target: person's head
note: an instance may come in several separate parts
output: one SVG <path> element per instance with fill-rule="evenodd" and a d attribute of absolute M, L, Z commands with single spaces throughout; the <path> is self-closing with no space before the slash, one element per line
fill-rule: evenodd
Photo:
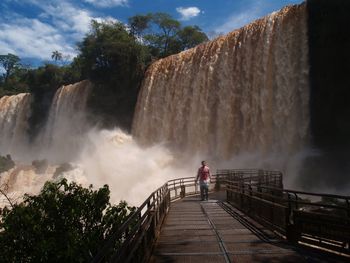
<path fill-rule="evenodd" d="M 201 163 L 203 167 L 204 166 L 206 165 L 206 161 L 203 160 Z"/>

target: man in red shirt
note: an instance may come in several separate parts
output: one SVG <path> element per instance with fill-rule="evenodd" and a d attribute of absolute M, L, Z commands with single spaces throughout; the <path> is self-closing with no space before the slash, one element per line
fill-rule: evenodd
<path fill-rule="evenodd" d="M 195 182 L 196 184 L 199 179 L 200 187 L 201 199 L 202 201 L 207 200 L 208 200 L 208 194 L 209 186 L 211 178 L 210 171 L 209 167 L 207 166 L 205 161 L 202 161 L 201 163 L 202 165 L 198 170 L 197 176 Z"/>

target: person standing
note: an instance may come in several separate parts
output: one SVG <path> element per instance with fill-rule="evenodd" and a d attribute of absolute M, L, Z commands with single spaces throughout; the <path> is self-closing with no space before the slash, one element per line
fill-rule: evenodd
<path fill-rule="evenodd" d="M 196 184 L 199 179 L 200 187 L 201 200 L 203 200 L 201 201 L 208 200 L 208 194 L 209 186 L 211 178 L 210 171 L 209 167 L 207 166 L 205 161 L 202 161 L 201 163 L 202 165 L 198 170 L 197 176 L 195 182 Z"/>

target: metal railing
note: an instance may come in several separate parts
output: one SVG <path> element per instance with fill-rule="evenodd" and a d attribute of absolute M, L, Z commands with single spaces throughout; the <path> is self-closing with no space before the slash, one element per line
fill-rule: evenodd
<path fill-rule="evenodd" d="M 318 193 L 313 193 L 290 190 L 284 190 L 284 196 L 287 200 L 288 210 L 290 219 L 286 234 L 289 240 L 293 242 L 301 242 L 318 246 L 350 255 L 350 197 L 337 195 Z"/>
<path fill-rule="evenodd" d="M 194 177 L 188 177 L 170 180 L 151 194 L 137 210 L 137 211 L 130 215 L 123 225 L 119 228 L 117 232 L 113 234 L 101 248 L 91 262 L 93 263 L 104 262 L 121 262 L 125 263 L 132 262 L 147 262 L 150 256 L 154 242 L 159 234 L 160 228 L 167 213 L 171 202 L 186 196 L 198 194 L 199 190 Z M 211 191 L 216 181 L 215 174 L 212 178 L 212 184 Z"/>
<path fill-rule="evenodd" d="M 155 239 L 158 234 L 159 228 L 169 208 L 170 202 L 170 192 L 166 183 L 151 194 L 145 201 L 125 222 L 107 241 L 99 251 L 92 261 L 93 263 L 102 262 L 143 262 L 143 259 L 150 256 L 151 247 Z"/>
<path fill-rule="evenodd" d="M 335 195 L 311 193 L 283 189 L 283 177 L 281 172 L 275 171 L 251 170 L 218 170 L 216 175 L 212 176 L 210 190 L 226 189 L 227 201 L 253 218 L 284 236 L 293 243 L 301 242 L 312 244 L 349 255 L 350 219 L 350 197 Z M 195 177 L 186 177 L 169 181 L 152 193 L 145 201 L 109 239 L 103 245 L 92 261 L 93 263 L 104 262 L 147 262 L 150 258 L 153 245 L 159 234 L 161 226 L 169 209 L 171 202 L 186 196 L 199 194 L 199 188 L 195 181 Z"/>
<path fill-rule="evenodd" d="M 248 173 L 241 176 L 237 176 L 237 171 L 226 171 L 226 177 L 227 200 L 240 210 L 261 223 L 271 228 L 285 237 L 291 242 L 296 243 L 301 242 L 305 244 L 313 245 L 341 253 L 350 254 L 350 196 L 345 196 L 306 192 L 283 189 L 282 182 L 282 174 L 279 175 L 275 172 L 271 172 L 265 171 L 261 179 L 258 171 L 252 172 L 250 169 Z"/>

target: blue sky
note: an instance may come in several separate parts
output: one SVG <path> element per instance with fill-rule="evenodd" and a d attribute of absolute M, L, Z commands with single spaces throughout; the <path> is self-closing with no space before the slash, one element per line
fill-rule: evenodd
<path fill-rule="evenodd" d="M 91 19 L 101 20 L 116 20 L 126 24 L 128 17 L 138 14 L 144 14 L 150 12 L 166 12 L 181 21 L 183 25 L 197 25 L 210 36 L 227 33 L 248 23 L 280 9 L 284 6 L 304 2 L 300 0 L 0 0 L 0 54 L 14 53 L 23 59 L 26 63 L 36 64 L 41 61 L 50 60 L 52 51 L 57 50 L 71 58 L 76 55 L 76 43 L 80 41 L 88 31 Z"/>

